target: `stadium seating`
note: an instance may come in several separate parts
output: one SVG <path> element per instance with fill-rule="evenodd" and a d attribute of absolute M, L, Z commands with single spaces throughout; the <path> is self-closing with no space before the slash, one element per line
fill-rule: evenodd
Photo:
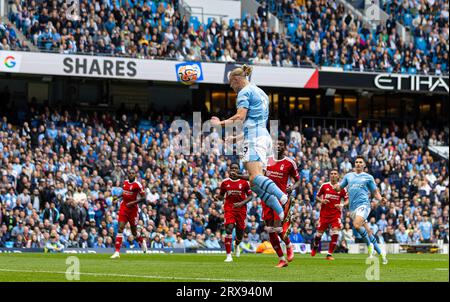
<path fill-rule="evenodd" d="M 375 30 L 362 32 L 362 27 L 351 13 L 345 11 L 343 6 L 337 1 L 302 1 L 288 0 L 284 1 L 266 0 L 258 0 L 262 3 L 266 2 L 269 10 L 282 21 L 284 21 L 287 29 L 287 33 L 292 43 L 303 43 L 298 37 L 293 37 L 298 24 L 303 32 L 308 24 L 314 29 L 312 33 L 319 32 L 319 42 L 327 41 L 327 52 L 320 48 L 319 53 L 310 50 L 311 35 L 304 44 L 308 47 L 307 54 L 315 64 L 328 66 L 333 65 L 349 70 L 348 64 L 352 64 L 352 69 L 359 70 L 383 70 L 393 72 L 401 72 L 405 68 L 409 71 L 410 64 L 409 60 L 403 60 L 399 63 L 394 60 L 393 53 L 389 53 L 390 65 L 381 64 L 386 46 L 386 42 L 391 34 L 391 30 L 387 30 L 385 25 L 379 27 Z M 409 9 L 405 11 L 396 6 L 391 10 L 391 3 L 400 3 L 399 1 L 387 0 L 383 6 L 388 13 L 392 12 L 395 20 L 412 27 L 411 31 L 416 36 L 415 47 L 411 51 L 417 55 L 420 61 L 415 68 L 415 73 L 448 73 L 448 67 L 442 68 L 442 64 L 448 59 L 448 2 L 442 1 L 434 1 L 434 7 L 419 10 Z M 337 30 L 346 25 L 346 30 L 340 32 L 341 37 L 337 39 L 341 44 L 335 47 L 327 34 L 330 30 L 329 13 L 335 16 Z M 417 29 L 417 18 L 423 15 L 425 20 L 434 20 L 438 27 L 434 26 L 430 33 L 421 30 L 418 37 L 415 33 Z M 399 50 L 403 59 L 407 48 L 405 44 L 396 33 L 394 39 L 395 43 L 394 47 Z M 437 44 L 441 44 L 442 53 L 431 52 L 427 51 L 434 48 Z M 354 51 L 361 58 L 361 62 L 354 60 L 353 55 Z M 370 58 L 373 53 L 377 59 L 373 63 Z M 326 58 L 326 54 L 332 55 L 339 59 Z M 423 61 L 435 63 L 433 64 L 422 64 Z M 331 38 L 337 31 L 331 30 Z M 440 69 L 436 70 L 436 64 L 440 64 Z M 367 41 L 369 35 L 372 35 L 371 41 Z M 340 55 L 346 50 L 345 57 Z M 409 1 L 417 5 L 418 1 Z M 374 47 L 369 47 L 374 40 Z M 317 27 L 320 19 L 321 26 Z M 356 50 L 351 46 L 357 45 Z M 435 43 L 429 42 L 434 39 Z M 331 53 L 334 47 L 335 52 Z M 420 52 L 416 53 L 417 48 Z"/>
<path fill-rule="evenodd" d="M 205 246 L 206 237 L 215 236 L 223 247 L 224 232 L 223 217 L 223 206 L 213 201 L 213 196 L 222 180 L 228 176 L 227 168 L 232 160 L 210 153 L 182 157 L 171 152 L 168 131 L 171 121 L 168 116 L 182 116 L 182 112 L 167 113 L 134 111 L 100 112 L 90 113 L 79 110 L 50 108 L 31 103 L 29 108 L 1 108 L 0 124 L 0 247 L 42 247 L 51 234 L 55 234 L 65 247 L 112 247 L 117 233 L 118 198 L 121 194 L 121 185 L 127 169 L 133 166 L 137 168 L 146 188 L 149 203 L 141 206 L 139 214 L 141 232 L 149 238 L 149 247 L 158 233 L 165 247 L 171 247 L 178 233 L 184 240 L 189 232 L 194 234 L 199 246 Z M 301 188 L 293 197 L 294 206 L 293 225 L 295 236 L 291 238 L 294 243 L 311 242 L 317 222 L 319 207 L 315 202 L 315 196 L 320 185 L 327 180 L 330 168 L 338 168 L 341 173 L 348 172 L 357 153 L 367 157 L 368 170 L 377 179 L 381 192 L 389 201 L 386 207 L 373 203 L 369 219 L 379 242 L 420 243 L 428 240 L 422 229 L 423 217 L 427 216 L 433 228 L 429 241 L 448 240 L 448 217 L 449 204 L 447 163 L 431 156 L 426 149 L 427 145 L 448 145 L 449 133 L 425 125 L 425 120 L 419 125 L 393 125 L 381 128 L 376 125 L 349 129 L 307 128 L 301 132 L 295 125 L 282 125 L 280 136 L 287 140 L 288 155 L 297 163 L 302 182 Z M 258 245 L 266 236 L 261 219 L 261 200 L 255 199 L 248 207 L 248 222 L 246 232 L 254 228 L 258 229 L 253 244 Z M 350 214 L 345 210 L 343 223 L 346 228 L 340 235 L 341 240 L 349 230 Z M 394 227 L 396 236 L 387 238 L 387 227 Z M 357 239 L 346 234 L 349 244 Z M 406 230 L 408 237 L 398 235 Z M 326 233 L 322 240 L 330 240 Z M 23 153 L 16 148 L 20 145 Z"/>
<path fill-rule="evenodd" d="M 0 22 L 0 50 L 28 50 L 28 47 L 24 41 L 20 41 L 17 37 L 16 33 L 13 27 L 12 27 L 8 24 L 4 22 Z"/>
<path fill-rule="evenodd" d="M 403 24 L 407 29 L 414 36 L 416 48 L 420 50 L 422 55 L 426 55 L 430 60 L 436 64 L 441 64 L 448 60 L 442 57 L 448 57 L 449 13 L 448 1 L 438 0 L 432 2 L 415 0 L 404 2 L 389 0 L 383 0 L 380 5 L 388 14 L 392 15 L 394 20 Z M 446 49 L 441 53 L 429 52 L 430 49 L 434 49 L 439 44 Z"/>
<path fill-rule="evenodd" d="M 400 72 L 404 69 L 408 70 L 412 63 L 406 59 L 406 52 L 414 53 L 418 59 L 415 67 L 417 73 L 448 73 L 448 6 L 442 6 L 443 1 L 435 1 L 442 12 L 436 13 L 435 8 L 429 13 L 418 13 L 410 8 L 407 12 L 393 8 L 394 17 L 406 25 L 412 25 L 411 32 L 415 38 L 413 50 L 401 40 L 397 33 L 393 33 L 392 40 L 394 44 L 387 45 L 392 33 L 383 26 L 376 29 L 367 29 L 339 3 L 335 1 L 268 1 L 267 9 L 279 18 L 286 26 L 286 36 L 279 33 L 271 33 L 261 11 L 251 18 L 247 16 L 238 22 L 231 18 L 227 22 L 209 17 L 204 25 L 197 16 L 190 16 L 189 20 L 184 21 L 178 10 L 178 0 L 153 1 L 145 0 L 136 1 L 120 0 L 106 1 L 104 8 L 95 5 L 99 1 L 91 0 L 81 0 L 82 7 L 88 11 L 81 21 L 68 23 L 70 28 L 62 26 L 60 18 L 63 14 L 59 1 L 54 11 L 48 9 L 46 0 L 38 10 L 35 3 L 23 0 L 16 0 L 11 6 L 10 19 L 25 35 L 33 44 L 46 51 L 124 56 L 153 59 L 157 58 L 227 62 L 236 61 L 257 64 L 296 66 L 337 66 L 350 70 L 376 70 Z M 417 24 L 418 16 L 423 16 L 429 22 L 434 21 L 437 26 L 430 32 L 420 30 Z M 222 36 L 230 37 L 231 28 L 239 30 L 245 38 L 253 37 L 247 41 L 238 41 L 234 38 L 222 40 Z M 8 48 L 21 49 L 20 43 L 7 40 L 3 48 Z M 397 61 L 393 56 L 395 48 L 403 58 Z M 387 49 L 389 64 L 382 64 L 384 54 Z M 280 62 L 275 62 L 275 50 L 279 48 Z M 261 35 L 261 45 L 257 44 L 257 35 Z M 227 53 L 224 52 L 228 42 L 231 46 Z M 440 52 L 433 51 L 439 45 Z M 5 35 L 4 31 L 0 31 L 0 37 Z M 390 5 L 386 4 L 387 9 L 390 13 Z M 205 41 L 210 42 L 207 48 Z M 200 49 L 192 45 L 200 45 Z"/>

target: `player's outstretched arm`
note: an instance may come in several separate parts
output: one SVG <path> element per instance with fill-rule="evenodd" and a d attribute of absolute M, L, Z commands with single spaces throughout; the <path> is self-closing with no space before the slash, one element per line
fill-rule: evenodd
<path fill-rule="evenodd" d="M 385 205 L 387 201 L 387 199 L 382 196 L 379 190 L 380 189 L 376 189 L 373 194 L 376 200 L 383 205 Z"/>
<path fill-rule="evenodd" d="M 289 194 L 290 194 L 295 190 L 300 187 L 301 183 L 300 179 L 299 181 L 297 181 L 294 185 L 290 186 L 286 189 L 286 193 Z"/>
<path fill-rule="evenodd" d="M 240 179 L 244 180 L 249 181 L 249 175 L 245 174 L 241 174 L 230 172 L 230 176 L 234 177 L 234 176 Z M 263 172 L 266 177 L 266 171 L 263 171 Z"/>
<path fill-rule="evenodd" d="M 368 187 L 370 191 L 377 201 L 378 203 L 385 204 L 387 200 L 381 195 L 380 191 L 377 186 L 373 177 L 371 175 L 369 180 Z"/>
<path fill-rule="evenodd" d="M 336 192 L 340 192 L 343 189 L 348 185 L 348 181 L 347 176 L 349 174 L 346 174 L 343 178 L 341 182 L 339 182 L 332 186 L 333 188 Z"/>
<path fill-rule="evenodd" d="M 237 121 L 241 121 L 243 122 L 246 118 L 248 110 L 249 109 L 245 108 L 241 107 L 242 108 L 238 108 L 236 114 L 229 118 L 225 120 L 221 121 L 218 117 L 214 116 L 211 119 L 211 121 L 212 125 L 225 126 L 235 123 Z"/>
<path fill-rule="evenodd" d="M 137 200 L 130 202 L 129 202 L 125 205 L 128 207 L 134 206 L 133 205 L 146 202 L 146 198 L 144 197 L 145 198 L 140 197 L 142 198 L 138 198 Z"/>
<path fill-rule="evenodd" d="M 348 207 L 349 203 L 349 199 L 347 198 L 346 198 L 343 204 L 344 207 Z"/>
<path fill-rule="evenodd" d="M 343 199 L 345 200 L 341 200 L 341 203 L 337 204 L 335 204 L 335 207 L 340 209 L 342 212 L 342 210 L 345 206 L 347 208 L 349 203 L 349 199 L 347 198 Z"/>
<path fill-rule="evenodd" d="M 224 194 L 218 193 L 219 194 L 214 194 L 213 197 L 214 201 L 218 202 L 223 200 L 224 196 Z"/>
<path fill-rule="evenodd" d="M 322 184 L 319 189 L 315 197 L 315 202 L 318 203 L 316 202 L 321 203 L 325 202 L 324 201 L 320 196 L 323 196 L 324 191 L 323 190 L 323 184 Z"/>
<path fill-rule="evenodd" d="M 241 174 L 232 172 L 230 172 L 230 176 L 232 177 L 236 177 L 243 180 L 249 181 L 249 176 L 245 174 Z"/>
<path fill-rule="evenodd" d="M 225 142 L 227 144 L 233 144 L 235 140 L 237 144 L 238 141 L 239 142 L 244 139 L 244 133 L 240 133 L 242 134 L 239 134 L 235 136 L 230 136 L 226 137 Z"/>
<path fill-rule="evenodd" d="M 245 199 L 245 200 L 241 202 L 235 203 L 233 205 L 234 208 L 240 208 L 242 207 L 253 200 L 253 196 L 251 194 L 250 196 Z"/>
<path fill-rule="evenodd" d="M 325 204 L 329 202 L 329 200 L 324 198 L 320 198 L 319 196 L 316 196 L 315 201 L 321 203 Z"/>
<path fill-rule="evenodd" d="M 219 187 L 219 193 L 214 194 L 213 197 L 214 201 L 217 202 L 223 201 L 226 194 L 226 191 L 225 184 L 223 181 Z"/>

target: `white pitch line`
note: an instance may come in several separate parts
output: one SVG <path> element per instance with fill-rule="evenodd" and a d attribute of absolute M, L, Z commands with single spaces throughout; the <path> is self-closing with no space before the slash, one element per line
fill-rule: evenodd
<path fill-rule="evenodd" d="M 435 270 L 442 271 L 447 271 L 450 269 L 446 268 L 435 268 Z"/>
<path fill-rule="evenodd" d="M 406 261 L 423 261 L 444 262 L 449 262 L 449 258 L 443 259 L 431 259 L 403 258 L 394 256 L 399 254 L 387 254 L 388 260 L 392 260 L 393 261 L 397 260 Z M 347 257 L 348 254 L 335 254 L 337 260 L 341 259 L 342 260 L 365 260 L 365 257 Z M 311 254 L 297 254 L 295 255 L 299 257 L 296 259 L 314 259 L 309 255 Z M 221 254 L 203 254 L 205 255 L 212 256 L 223 257 L 223 255 Z M 269 257 L 273 257 L 273 255 L 267 255 L 263 254 L 261 255 L 256 255 L 259 257 L 265 257 L 265 256 Z M 183 254 L 186 256 L 198 256 L 198 254 Z M 340 258 L 339 259 L 339 255 L 341 255 L 344 257 Z M 393 256 L 393 257 L 390 258 L 390 256 Z M 363 254 L 358 254 L 361 255 Z"/>
<path fill-rule="evenodd" d="M 389 254 L 387 254 L 388 260 L 391 261 L 401 260 L 402 261 L 426 261 L 443 262 L 447 262 L 450 260 L 448 259 L 424 259 L 406 258 L 396 258 L 398 257 L 389 258 Z M 341 258 L 340 259 L 338 255 L 336 255 L 336 260 L 340 260 L 338 259 L 345 260 L 364 260 L 364 258 L 345 257 Z"/>
<path fill-rule="evenodd" d="M 70 275 L 81 275 L 92 276 L 115 277 L 127 277 L 134 278 L 155 279 L 182 280 L 210 281 L 236 282 L 293 282 L 291 281 L 285 281 L 263 280 L 234 279 L 216 278 L 209 278 L 187 277 L 171 277 L 167 276 L 147 275 L 118 274 L 98 273 L 81 272 L 77 273 L 72 273 L 71 271 Z M 7 272 L 35 273 L 63 274 L 65 275 L 67 273 L 64 271 L 56 271 L 34 270 L 28 270 L 8 269 L 4 269 L 0 268 L 0 271 Z"/>

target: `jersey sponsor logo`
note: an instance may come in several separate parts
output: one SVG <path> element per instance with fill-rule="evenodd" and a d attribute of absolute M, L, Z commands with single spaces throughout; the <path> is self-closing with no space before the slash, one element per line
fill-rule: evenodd
<path fill-rule="evenodd" d="M 365 188 L 365 185 L 363 184 L 351 184 L 350 187 L 352 189 L 360 189 Z"/>
<path fill-rule="evenodd" d="M 242 194 L 242 191 L 238 190 L 231 190 L 227 191 L 227 193 L 228 197 L 230 195 L 238 195 Z"/>
<path fill-rule="evenodd" d="M 339 198 L 339 195 L 333 194 L 325 194 L 324 200 L 325 199 L 334 199 Z"/>
<path fill-rule="evenodd" d="M 284 173 L 280 173 L 282 172 L 268 170 L 266 173 L 266 176 L 281 178 L 285 177 L 284 176 Z"/>

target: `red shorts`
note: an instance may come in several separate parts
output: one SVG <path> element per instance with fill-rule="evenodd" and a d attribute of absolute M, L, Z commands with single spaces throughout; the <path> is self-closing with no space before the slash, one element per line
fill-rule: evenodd
<path fill-rule="evenodd" d="M 324 232 L 331 226 L 332 229 L 337 228 L 341 229 L 342 227 L 341 217 L 340 216 L 336 216 L 324 217 L 320 216 L 319 221 L 319 223 L 317 227 L 317 230 L 322 233 Z"/>
<path fill-rule="evenodd" d="M 241 230 L 245 230 L 246 226 L 245 220 L 247 215 L 246 211 L 225 211 L 225 216 L 224 214 L 225 221 L 225 225 L 230 224 L 236 224 L 236 227 Z"/>
<path fill-rule="evenodd" d="M 268 206 L 262 201 L 262 205 L 263 211 L 262 220 L 267 221 L 279 221 L 280 219 L 278 215 L 273 209 Z"/>
<path fill-rule="evenodd" d="M 132 226 L 137 226 L 139 219 L 138 211 L 138 207 L 137 206 L 133 206 L 129 208 L 125 205 L 124 204 L 120 206 L 119 213 L 118 221 L 121 222 L 125 222 L 123 223 L 129 222 L 131 227 Z"/>

